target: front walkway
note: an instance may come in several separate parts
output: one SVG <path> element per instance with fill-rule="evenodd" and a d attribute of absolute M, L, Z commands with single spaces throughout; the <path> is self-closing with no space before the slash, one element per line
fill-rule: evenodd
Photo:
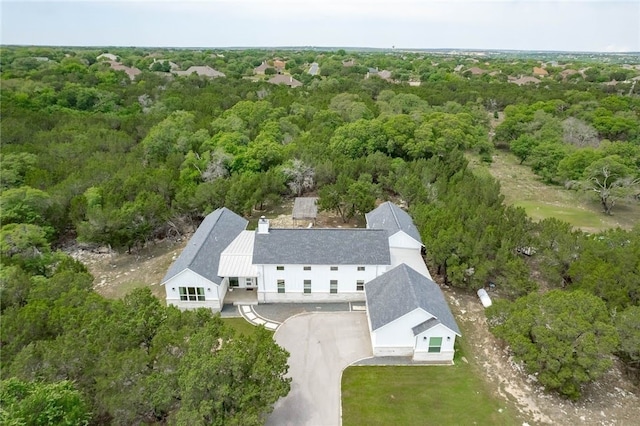
<path fill-rule="evenodd" d="M 263 317 L 256 313 L 255 308 L 256 305 L 238 305 L 238 311 L 242 317 L 252 324 L 257 326 L 262 325 L 266 328 L 270 330 L 275 331 L 281 323 L 276 321 L 273 321 Z"/>
<path fill-rule="evenodd" d="M 234 303 L 237 307 L 237 313 L 253 325 L 263 325 L 270 330 L 276 330 L 280 324 L 289 318 L 303 313 L 332 312 L 366 312 L 365 302 L 345 302 L 343 303 L 294 303 L 250 304 Z M 223 316 L 236 316 L 235 305 L 232 310 L 230 305 L 226 303 L 222 313 Z"/>

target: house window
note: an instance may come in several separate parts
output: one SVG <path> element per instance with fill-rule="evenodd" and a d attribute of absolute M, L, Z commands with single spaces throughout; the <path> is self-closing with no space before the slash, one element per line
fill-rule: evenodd
<path fill-rule="evenodd" d="M 304 280 L 304 293 L 311 293 L 311 280 Z"/>
<path fill-rule="evenodd" d="M 338 291 L 338 281 L 336 280 L 330 280 L 330 293 L 332 294 L 336 294 Z"/>
<path fill-rule="evenodd" d="M 232 287 L 239 287 L 239 282 L 238 277 L 229 277 L 229 286 Z"/>
<path fill-rule="evenodd" d="M 179 287 L 180 301 L 205 301 L 204 288 L 196 287 Z"/>
<path fill-rule="evenodd" d="M 358 266 L 357 269 L 357 271 L 365 271 L 365 267 L 363 266 Z"/>
<path fill-rule="evenodd" d="M 305 271 L 311 271 L 311 266 L 304 266 L 303 269 Z"/>
<path fill-rule="evenodd" d="M 276 270 L 279 271 L 284 271 L 284 266 L 276 266 Z"/>
<path fill-rule="evenodd" d="M 277 289 L 278 293 L 285 293 L 285 281 L 283 280 L 277 280 Z"/>
<path fill-rule="evenodd" d="M 429 339 L 429 343 L 428 352 L 431 353 L 440 353 L 441 349 L 442 339 L 442 337 L 432 337 Z"/>
<path fill-rule="evenodd" d="M 332 271 L 338 271 L 338 266 L 331 266 L 330 269 Z"/>
<path fill-rule="evenodd" d="M 364 289 L 364 280 L 357 280 L 356 285 L 356 290 L 359 291 L 363 291 Z"/>

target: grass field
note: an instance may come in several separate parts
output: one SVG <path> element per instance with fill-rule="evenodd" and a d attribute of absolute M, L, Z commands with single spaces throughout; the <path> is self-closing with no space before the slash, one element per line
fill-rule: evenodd
<path fill-rule="evenodd" d="M 470 365 L 458 360 L 454 366 L 365 366 L 349 367 L 344 371 L 342 380 L 343 426 L 368 425 L 401 425 L 408 426 L 417 425 L 511 425 L 520 424 L 510 409 L 493 397 L 481 379 Z"/>
<path fill-rule="evenodd" d="M 222 318 L 223 322 L 229 326 L 237 332 L 247 335 L 252 333 L 255 331 L 256 327 L 243 318 Z"/>
<path fill-rule="evenodd" d="M 512 400 L 502 398 L 494 385 L 485 376 L 486 370 L 478 356 L 479 349 L 472 339 L 482 340 L 480 336 L 473 337 L 478 323 L 457 319 L 464 337 L 456 340 L 455 363 L 451 366 L 353 366 L 344 370 L 342 380 L 342 413 L 344 426 L 369 425 L 401 425 L 405 426 L 432 425 L 522 425 L 525 420 L 531 424 L 532 419 L 522 417 Z"/>
<path fill-rule="evenodd" d="M 608 216 L 603 213 L 600 204 L 591 194 L 579 191 L 567 190 L 562 187 L 544 184 L 526 165 L 520 165 L 518 159 L 511 154 L 501 151 L 495 151 L 492 164 L 483 163 L 476 157 L 469 157 L 470 165 L 474 171 L 489 173 L 501 183 L 501 190 L 507 204 L 523 207 L 533 220 L 541 220 L 545 218 L 554 217 L 565 221 L 576 227 L 588 232 L 598 232 L 606 229 L 618 227 L 630 229 L 640 221 L 640 203 L 619 201 L 613 210 L 613 216 Z"/>

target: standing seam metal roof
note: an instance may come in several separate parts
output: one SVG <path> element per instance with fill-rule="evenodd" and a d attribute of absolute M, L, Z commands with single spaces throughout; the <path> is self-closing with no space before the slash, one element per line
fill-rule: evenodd
<path fill-rule="evenodd" d="M 248 221 L 226 208 L 222 207 L 209 214 L 204 220 L 193 235 L 180 255 L 171 266 L 163 279 L 163 283 L 167 281 L 185 269 L 189 269 L 217 284 L 223 280 L 217 275 L 221 252 L 247 227 Z"/>
<path fill-rule="evenodd" d="M 421 236 L 410 215 L 396 205 L 390 202 L 385 202 L 372 211 L 366 214 L 367 227 L 371 229 L 384 229 L 388 231 L 389 237 L 400 231 L 404 232 L 422 244 Z"/>
<path fill-rule="evenodd" d="M 256 233 L 254 245 L 253 264 L 283 265 L 288 264 L 323 265 L 390 265 L 390 253 L 387 234 L 384 230 L 360 229 L 310 228 L 301 229 L 270 229 L 268 234 Z"/>
<path fill-rule="evenodd" d="M 432 315 L 441 323 L 459 335 L 460 331 L 450 310 L 442 292 L 436 283 L 404 264 L 402 264 L 365 284 L 365 296 L 372 329 L 374 331 L 416 309 L 420 308 Z"/>

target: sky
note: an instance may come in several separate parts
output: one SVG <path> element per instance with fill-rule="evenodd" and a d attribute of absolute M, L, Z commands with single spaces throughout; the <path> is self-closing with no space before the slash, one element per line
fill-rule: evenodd
<path fill-rule="evenodd" d="M 560 0 L 550 1 L 528 0 L 213 0 L 188 1 L 151 0 L 119 0 L 108 2 L 89 0 L 62 1 L 0 0 L 1 27 L 0 44 L 71 46 L 258 47 L 294 46 L 453 49 L 482 49 L 620 52 L 640 52 L 640 0 Z"/>

